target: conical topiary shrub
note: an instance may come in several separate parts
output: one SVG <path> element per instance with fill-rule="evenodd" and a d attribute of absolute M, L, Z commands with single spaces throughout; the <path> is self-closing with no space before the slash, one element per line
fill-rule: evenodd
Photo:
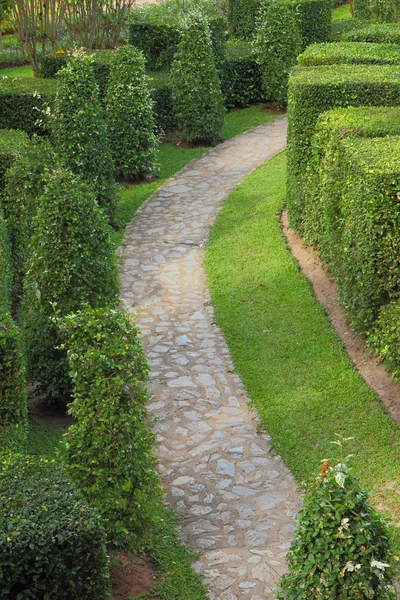
<path fill-rule="evenodd" d="M 346 463 L 348 457 L 334 467 L 329 466 L 329 461 L 324 461 L 320 474 L 315 481 L 307 487 L 304 499 L 304 505 L 299 514 L 299 521 L 290 552 L 287 557 L 290 572 L 282 577 L 277 594 L 278 600 L 359 600 L 363 599 L 384 600 L 395 599 L 396 595 L 391 582 L 391 570 L 389 565 L 391 558 L 389 535 L 386 523 L 368 502 L 369 494 L 361 489 L 359 482 Z M 340 438 L 336 443 L 342 447 L 344 440 Z"/>
<path fill-rule="evenodd" d="M 212 141 L 220 139 L 224 116 L 224 108 L 218 73 L 214 62 L 211 38 L 207 21 L 203 15 L 196 10 L 182 18 L 181 37 L 171 69 L 171 85 L 173 101 L 179 124 L 185 138 L 190 142 L 207 141 Z"/>

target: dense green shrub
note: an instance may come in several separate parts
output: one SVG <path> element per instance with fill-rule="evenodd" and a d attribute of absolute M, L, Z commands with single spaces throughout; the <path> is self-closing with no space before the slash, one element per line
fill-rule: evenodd
<path fill-rule="evenodd" d="M 2 196 L 4 185 L 4 177 L 7 169 L 10 168 L 20 154 L 27 142 L 27 137 L 25 133 L 21 131 L 10 130 L 4 129 L 0 129 L 0 197 Z"/>
<path fill-rule="evenodd" d="M 200 12 L 194 11 L 182 19 L 181 39 L 179 43 L 171 69 L 171 80 L 173 101 L 179 124 L 185 138 L 190 142 L 203 141 L 210 141 L 219 139 L 224 117 L 224 109 L 220 83 L 213 57 L 210 34 L 207 22 Z"/>
<path fill-rule="evenodd" d="M 332 13 L 330 0 L 291 0 L 297 17 L 301 35 L 302 43 L 302 48 L 305 49 L 309 44 L 328 41 L 331 34 L 331 21 Z"/>
<path fill-rule="evenodd" d="M 347 457 L 334 467 L 328 466 L 326 461 L 321 469 L 321 473 L 316 480 L 307 486 L 303 506 L 298 517 L 298 525 L 291 548 L 287 556 L 289 572 L 282 578 L 277 596 L 278 600 L 325 600 L 340 599 L 353 600 L 372 598 L 376 600 L 394 600 L 396 596 L 391 579 L 390 561 L 392 557 L 390 546 L 388 527 L 382 518 L 369 503 L 369 494 L 361 488 L 359 482 L 346 462 L 351 458 Z"/>
<path fill-rule="evenodd" d="M 18 129 L 24 131 L 29 135 L 34 133 L 43 131 L 39 122 L 44 120 L 43 112 L 47 106 L 53 104 L 56 93 L 56 82 L 52 80 L 48 80 L 29 78 L 18 78 L 0 77 L 0 129 Z"/>
<path fill-rule="evenodd" d="M 303 209 L 304 193 L 307 183 L 306 175 L 310 158 L 312 154 L 311 141 L 319 114 L 335 106 L 361 106 L 398 105 L 400 101 L 400 68 L 395 66 L 333 65 L 319 67 L 295 68 L 289 81 L 288 124 L 288 180 L 287 203 L 291 224 L 296 227 L 300 226 Z"/>
<path fill-rule="evenodd" d="M 33 232 L 28 246 L 29 256 L 21 306 L 21 318 L 27 351 L 29 380 L 38 382 L 44 391 L 59 395 L 68 393 L 70 386 L 65 354 L 56 347 L 58 343 L 56 329 L 50 320 L 53 313 L 51 303 L 55 303 L 55 309 L 62 316 L 87 305 L 98 307 L 115 304 L 118 300 L 118 290 L 116 256 L 110 236 L 111 231 L 101 210 L 96 203 L 94 192 L 77 176 L 63 169 L 57 169 L 47 175 L 45 188 L 38 202 L 38 207 L 32 221 Z"/>
<path fill-rule="evenodd" d="M 157 140 L 154 132 L 155 126 L 152 101 L 149 89 L 148 79 L 144 71 L 144 58 L 143 53 L 132 46 L 127 45 L 119 48 L 114 52 L 111 64 L 108 89 L 106 96 L 106 117 L 116 170 L 118 174 L 130 179 L 139 179 L 154 174 L 157 149 Z"/>
<path fill-rule="evenodd" d="M 28 413 L 28 409 L 26 390 L 25 364 L 20 333 L 17 326 L 13 322 L 7 310 L 3 306 L 0 310 L 0 456 L 5 450 L 18 451 L 23 449 L 25 445 Z M 0 573 L 1 571 L 1 558 L 0 560 Z"/>
<path fill-rule="evenodd" d="M 227 43 L 225 58 L 220 68 L 221 88 L 226 108 L 240 107 L 244 107 L 256 102 L 262 100 L 263 96 L 261 85 L 261 74 L 254 49 L 250 43 L 243 40 L 235 40 Z"/>
<path fill-rule="evenodd" d="M 400 65 L 400 48 L 396 45 L 359 42 L 334 42 L 332 43 L 315 44 L 308 47 L 305 52 L 298 56 L 298 64 L 302 66 L 315 66 L 339 64 L 389 64 Z"/>
<path fill-rule="evenodd" d="M 29 457 L 16 459 L 8 463 L 0 462 L 0 580 L 0 598 L 7 600 L 11 598 L 72 600 L 72 598 L 90 600 L 104 600 L 109 597 L 108 557 L 106 553 L 104 532 L 101 527 L 97 513 L 85 504 L 57 464 Z"/>
<path fill-rule="evenodd" d="M 247 39 L 251 38 L 254 34 L 257 15 L 260 8 L 261 0 L 228 0 L 228 21 L 230 33 L 232 37 L 235 37 Z"/>
<path fill-rule="evenodd" d="M 99 89 L 94 77 L 91 58 L 86 56 L 72 56 L 66 66 L 57 73 L 59 84 L 50 121 L 52 138 L 54 144 L 67 167 L 87 181 L 95 190 L 98 203 L 108 216 L 109 220 L 113 222 L 116 202 L 116 192 L 114 178 L 114 168 L 107 128 L 99 98 Z"/>
<path fill-rule="evenodd" d="M 365 42 L 372 43 L 385 43 L 400 44 L 400 23 L 372 23 L 362 27 L 357 27 L 343 33 L 341 37 L 341 41 Z"/>
<path fill-rule="evenodd" d="M 370 1 L 371 0 L 355 0 L 354 7 L 354 16 L 356 19 L 360 19 L 369 20 L 371 16 Z"/>
<path fill-rule="evenodd" d="M 66 436 L 66 450 L 69 473 L 88 501 L 99 509 L 106 527 L 109 541 L 115 544 L 138 549 L 148 535 L 157 531 L 161 505 L 161 491 L 155 469 L 156 463 L 153 451 L 153 435 L 150 430 L 145 408 L 149 395 L 143 382 L 147 376 L 148 368 L 139 337 L 139 331 L 127 316 L 119 310 L 99 310 L 87 309 L 57 320 L 64 342 L 62 348 L 66 349 L 74 388 L 74 399 L 70 406 L 70 413 L 77 419 L 77 423 L 70 427 Z"/>
<path fill-rule="evenodd" d="M 398 22 L 400 19 L 400 0 L 370 0 L 370 11 L 372 19 L 381 22 Z"/>
<path fill-rule="evenodd" d="M 344 36 L 349 33 L 355 31 L 359 29 L 363 29 L 371 24 L 368 21 L 354 18 L 350 19 L 344 19 L 332 21 L 331 28 L 331 33 L 329 41 L 344 41 Z"/>
<path fill-rule="evenodd" d="M 151 95 L 153 102 L 153 107 L 155 120 L 158 132 L 165 133 L 175 131 L 178 127 L 178 121 L 174 106 L 171 88 L 169 84 L 169 79 L 167 74 L 163 73 L 163 74 L 157 74 L 150 79 Z"/>
<path fill-rule="evenodd" d="M 175 23 L 166 23 L 138 22 L 130 24 L 129 42 L 134 46 L 142 51 L 146 58 L 147 68 L 153 70 L 159 70 L 169 68 L 173 58 L 174 51 L 179 41 L 179 31 Z"/>
<path fill-rule="evenodd" d="M 0 309 L 11 310 L 12 272 L 11 249 L 8 228 L 4 216 L 3 210 L 0 206 Z"/>
<path fill-rule="evenodd" d="M 285 106 L 287 101 L 287 87 L 290 69 L 296 63 L 296 59 L 301 50 L 301 36 L 296 15 L 290 0 L 265 0 L 262 4 L 258 20 L 254 44 L 258 63 L 260 67 L 263 91 L 266 98 L 277 101 L 279 105 Z"/>
<path fill-rule="evenodd" d="M 381 361 L 383 361 L 395 380 L 400 382 L 400 304 L 398 299 L 381 308 L 373 325 L 368 332 L 367 343 L 375 352 Z"/>

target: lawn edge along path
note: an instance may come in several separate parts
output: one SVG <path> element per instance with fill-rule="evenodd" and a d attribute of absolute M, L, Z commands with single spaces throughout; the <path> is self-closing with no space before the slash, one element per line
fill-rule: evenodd
<path fill-rule="evenodd" d="M 284 558 L 292 537 L 294 519 L 300 504 L 293 478 L 280 457 L 273 453 L 268 435 L 259 431 L 258 422 L 247 406 L 248 399 L 239 378 L 234 374 L 229 352 L 220 330 L 215 324 L 202 265 L 204 243 L 223 201 L 233 189 L 258 166 L 286 147 L 286 118 L 282 117 L 227 141 L 191 163 L 169 180 L 139 208 L 134 220 L 127 227 L 121 252 L 121 281 L 122 299 L 132 312 L 141 311 L 136 321 L 143 333 L 144 348 L 150 364 L 152 401 L 148 410 L 154 418 L 162 480 L 169 502 L 183 518 L 182 531 L 188 542 L 203 553 L 195 566 L 207 577 L 210 599 L 235 600 L 245 593 L 250 600 L 272 599 L 274 585 L 286 568 Z"/>

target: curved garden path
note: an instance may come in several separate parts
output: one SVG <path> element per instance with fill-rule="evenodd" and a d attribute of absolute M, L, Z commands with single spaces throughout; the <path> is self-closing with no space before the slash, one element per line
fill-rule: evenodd
<path fill-rule="evenodd" d="M 284 558 L 291 541 L 294 519 L 300 504 L 293 478 L 281 459 L 272 452 L 268 435 L 257 432 L 257 420 L 247 407 L 247 398 L 239 377 L 234 374 L 229 352 L 220 330 L 214 323 L 202 265 L 203 246 L 222 202 L 235 187 L 258 166 L 286 147 L 286 117 L 281 117 L 224 143 L 194 161 L 165 183 L 139 210 L 126 231 L 121 263 L 122 298 L 132 311 L 143 308 L 137 322 L 143 333 L 144 348 L 152 370 L 150 387 L 153 398 L 148 411 L 157 418 L 155 426 L 162 479 L 169 502 L 183 516 L 183 535 L 193 547 L 203 552 L 195 567 L 203 572 L 208 584 L 210 598 L 221 600 L 244 598 L 251 600 L 273 599 L 272 588 L 285 568 Z"/>

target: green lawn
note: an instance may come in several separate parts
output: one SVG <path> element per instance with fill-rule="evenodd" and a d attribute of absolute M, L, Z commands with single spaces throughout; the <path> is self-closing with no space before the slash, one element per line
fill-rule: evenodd
<path fill-rule="evenodd" d="M 212 230 L 205 257 L 205 267 L 217 322 L 221 327 L 232 353 L 235 367 L 265 428 L 272 437 L 273 444 L 298 481 L 309 480 L 319 469 L 321 459 L 333 457 L 335 447 L 330 444 L 336 433 L 355 438 L 349 445 L 349 452 L 355 455 L 353 463 L 365 487 L 372 491 L 375 503 L 383 508 L 396 522 L 400 522 L 400 430 L 385 412 L 379 400 L 354 369 L 339 339 L 333 331 L 324 310 L 315 299 L 310 284 L 300 272 L 297 263 L 288 251 L 280 228 L 279 217 L 285 198 L 285 155 L 281 154 L 257 170 L 227 198 Z"/>
<path fill-rule="evenodd" d="M 33 71 L 31 66 L 30 65 L 26 65 L 24 66 L 7 68 L 3 69 L 0 70 L 0 77 L 2 76 L 6 76 L 14 78 L 15 77 L 26 77 L 33 78 Z"/>
<path fill-rule="evenodd" d="M 351 19 L 352 17 L 351 13 L 350 12 L 349 4 L 345 4 L 335 9 L 333 9 L 332 14 L 332 20 L 334 21 L 346 19 Z"/>

